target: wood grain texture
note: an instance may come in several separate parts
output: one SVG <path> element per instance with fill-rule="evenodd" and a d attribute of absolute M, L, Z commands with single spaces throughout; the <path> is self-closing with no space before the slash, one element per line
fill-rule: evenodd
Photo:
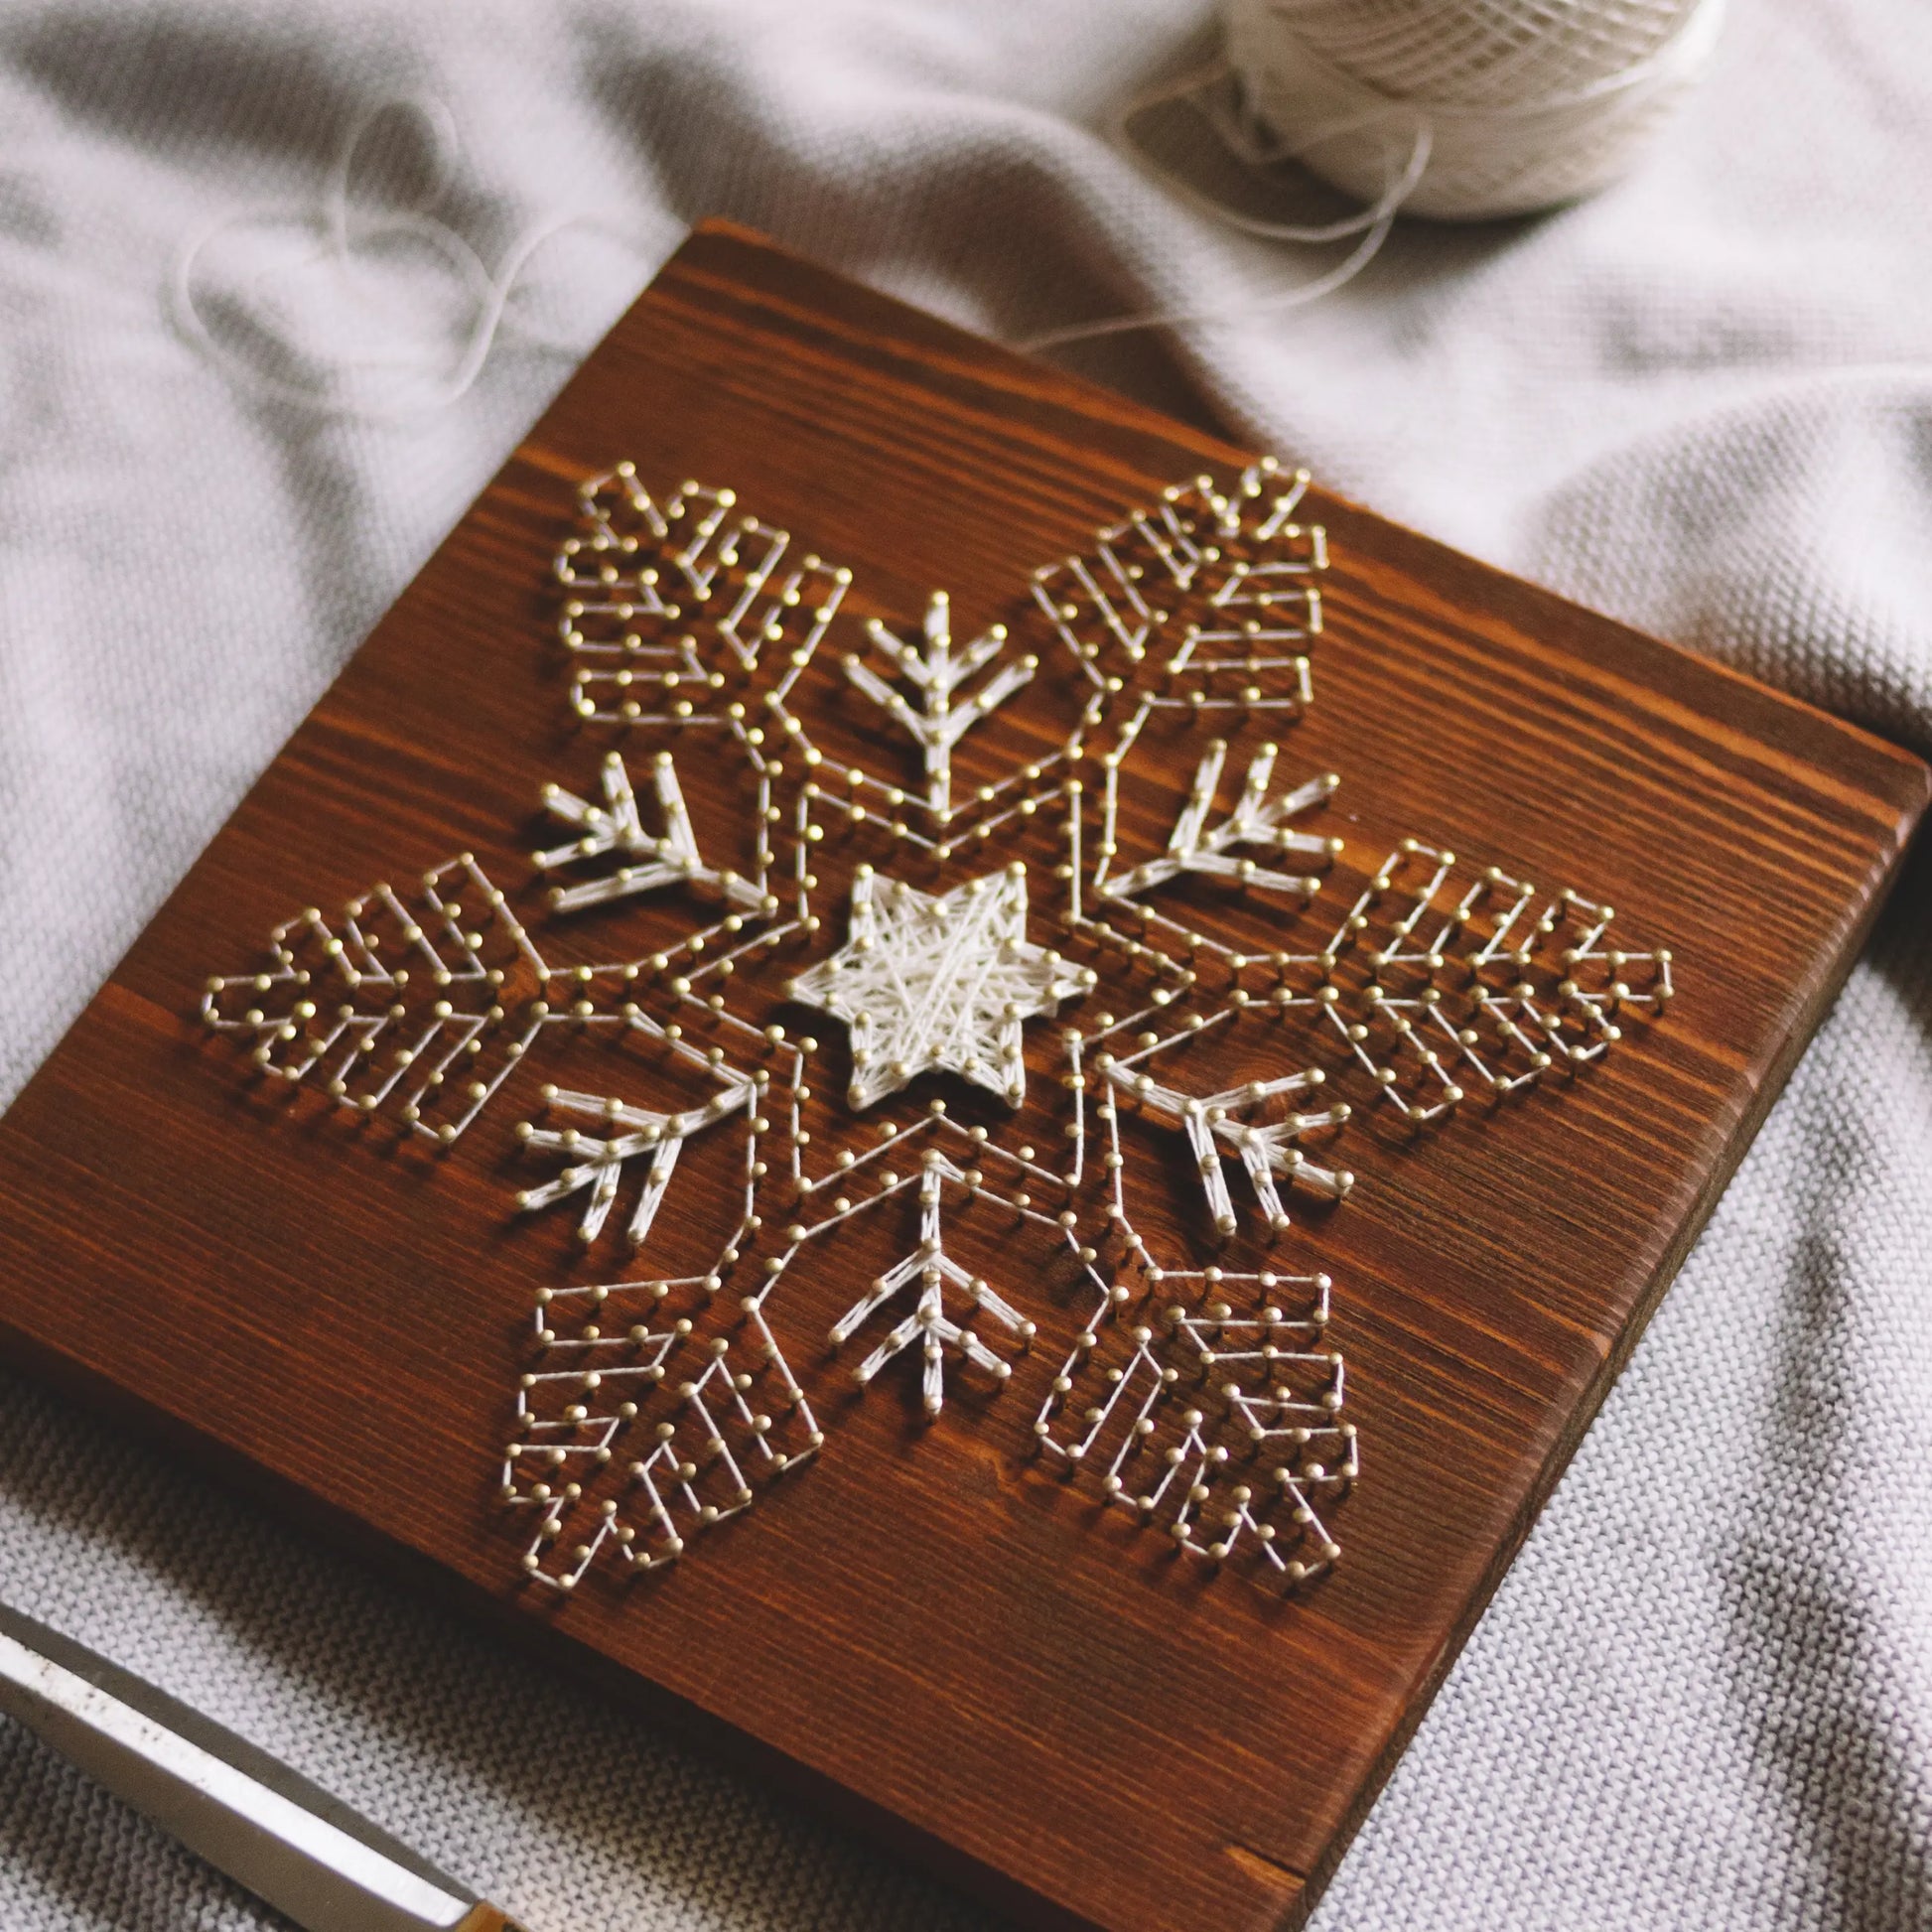
<path fill-rule="evenodd" d="M 854 574 L 851 612 L 908 625 L 940 584 L 965 621 L 1023 621 L 1027 575 L 1166 483 L 1240 453 L 716 226 L 699 231 L 575 378 L 285 749 L 0 1126 L 0 1339 L 12 1357 L 91 1396 L 715 1736 L 1035 1921 L 1139 1932 L 1299 1924 L 1428 1703 L 1854 957 L 1928 796 L 1923 764 L 1818 712 L 1499 574 L 1329 496 L 1311 499 L 1332 552 L 1313 711 L 1282 735 L 1296 771 L 1341 771 L 1339 894 L 1408 833 L 1615 903 L 1634 943 L 1673 949 L 1681 996 L 1587 1075 L 1418 1138 L 1365 1121 L 1349 1149 L 1357 1196 L 1296 1230 L 1288 1260 L 1330 1269 L 1366 1473 L 1334 1519 L 1346 1556 L 1331 1578 L 1291 1598 L 1178 1559 L 1028 1455 L 1036 1393 L 958 1402 L 928 1431 L 901 1377 L 852 1399 L 802 1339 L 903 1241 L 884 1226 L 798 1284 L 798 1347 L 831 1439 L 818 1461 L 658 1577 L 559 1595 L 524 1587 L 495 1481 L 514 1376 L 529 1365 L 532 1284 L 600 1279 L 560 1216 L 507 1213 L 533 1174 L 510 1130 L 535 1102 L 512 1086 L 447 1158 L 309 1095 L 249 1082 L 236 1050 L 193 1021 L 204 976 L 250 969 L 271 925 L 468 850 L 544 930 L 527 863 L 545 779 L 589 792 L 609 736 L 570 723 L 548 567 L 582 479 L 627 457 L 654 491 L 703 478 Z M 1158 851 L 1198 750 L 1179 726 L 1137 769 L 1125 809 L 1131 837 Z M 679 754 L 702 833 L 727 838 L 744 767 Z M 1057 729 L 1047 679 L 1035 710 L 988 728 L 973 782 Z M 724 1213 L 731 1175 L 694 1153 L 668 1240 Z M 1199 1249 L 1184 1173 L 1141 1203 L 1164 1241 Z M 1041 1270 L 1042 1364 L 1073 1318 Z M 640 907 L 626 943 L 677 929 L 676 907 Z M 964 1237 L 1011 1269 L 1012 1232 L 989 1223 Z M 829 1022 L 823 1087 L 844 1078 Z"/>

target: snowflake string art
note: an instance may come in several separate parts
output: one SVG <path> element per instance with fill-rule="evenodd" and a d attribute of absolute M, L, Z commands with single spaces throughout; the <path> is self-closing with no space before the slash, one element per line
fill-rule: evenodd
<path fill-rule="evenodd" d="M 208 983 L 205 1019 L 251 1045 L 258 1069 L 452 1147 L 513 1078 L 523 1106 L 517 1213 L 575 1215 L 582 1266 L 536 1287 L 534 1352 L 514 1387 L 501 1493 L 523 1517 L 531 1579 L 573 1589 L 597 1563 L 652 1570 L 819 1452 L 854 1402 L 898 1401 L 921 1426 L 979 1431 L 1204 1560 L 1295 1584 L 1337 1560 L 1331 1513 L 1362 1466 L 1330 1316 L 1346 1300 L 1319 1265 L 1323 1222 L 1354 1187 L 1345 1146 L 1368 1108 L 1421 1128 L 1590 1062 L 1672 993 L 1669 955 L 1612 947 L 1610 909 L 1410 838 L 1358 852 L 1336 829 L 1337 775 L 1294 767 L 1292 729 L 1314 702 L 1324 535 L 1297 518 L 1306 479 L 1262 462 L 1228 484 L 1195 478 L 1032 576 L 1030 596 L 959 643 L 947 595 L 934 592 L 916 628 L 723 491 L 687 483 L 658 502 L 625 464 L 582 486 L 580 527 L 556 559 L 569 706 L 593 742 L 538 801 L 564 839 L 535 853 L 524 918 L 469 855 L 431 871 L 414 898 L 380 886 L 332 925 L 313 910 L 274 933 L 270 970 Z M 548 1059 L 594 1071 L 538 1084 Z M 686 804 L 701 761 L 706 813 Z"/>

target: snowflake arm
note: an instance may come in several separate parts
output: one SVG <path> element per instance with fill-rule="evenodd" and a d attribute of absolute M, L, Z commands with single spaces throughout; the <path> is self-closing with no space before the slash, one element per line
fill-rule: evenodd
<path fill-rule="evenodd" d="M 896 720 L 923 753 L 928 807 L 942 818 L 950 813 L 950 759 L 952 749 L 967 732 L 1033 679 L 1038 662 L 1032 654 L 1000 668 L 979 690 L 955 704 L 958 688 L 1000 654 L 1007 640 L 1006 626 L 997 624 L 955 656 L 951 642 L 949 601 L 945 592 L 933 592 L 924 618 L 924 648 L 904 642 L 875 619 L 868 625 L 869 640 L 921 695 L 917 710 L 854 652 L 844 659 L 845 674 L 855 686 Z"/>
<path fill-rule="evenodd" d="M 1250 763 L 1241 797 L 1226 819 L 1210 830 L 1207 822 L 1226 757 L 1225 741 L 1215 740 L 1200 760 L 1188 799 L 1177 815 L 1166 853 L 1108 883 L 1104 856 L 1094 884 L 1106 897 L 1118 899 L 1135 897 L 1185 873 L 1219 877 L 1268 890 L 1313 897 L 1321 887 L 1319 877 L 1267 870 L 1250 859 L 1232 857 L 1231 847 L 1261 845 L 1321 860 L 1333 858 L 1340 842 L 1294 830 L 1285 822 L 1328 800 L 1339 783 L 1333 774 L 1322 775 L 1271 801 L 1267 795 L 1279 748 L 1265 744 Z M 1107 801 L 1108 843 L 1117 813 L 1117 773 L 1110 767 Z"/>
<path fill-rule="evenodd" d="M 842 1346 L 876 1313 L 916 1281 L 919 1285 L 917 1305 L 861 1363 L 853 1375 L 862 1388 L 916 1341 L 922 1352 L 922 1405 L 928 1417 L 937 1417 L 944 1405 L 946 1349 L 951 1348 L 1002 1385 L 1011 1378 L 1012 1365 L 997 1355 L 973 1331 L 945 1314 L 944 1294 L 949 1285 L 1016 1335 L 1030 1340 L 1035 1326 L 983 1280 L 977 1279 L 944 1251 L 941 1206 L 943 1187 L 948 1180 L 967 1186 L 965 1175 L 936 1150 L 928 1151 L 919 1179 L 920 1237 L 917 1247 L 888 1270 L 830 1328 L 832 1347 Z"/>
<path fill-rule="evenodd" d="M 661 836 L 645 831 L 631 782 L 621 755 L 614 752 L 604 761 L 601 778 L 605 801 L 601 807 L 552 783 L 542 787 L 544 809 L 563 824 L 580 829 L 580 836 L 568 844 L 533 854 L 533 863 L 547 872 L 614 852 L 628 862 L 613 873 L 551 891 L 554 909 L 569 912 L 669 886 L 694 883 L 710 887 L 735 905 L 754 911 L 767 909 L 765 893 L 759 884 L 735 872 L 713 868 L 704 861 L 670 753 L 660 753 L 652 765 L 652 786 L 665 828 Z"/>
<path fill-rule="evenodd" d="M 564 1154 L 572 1161 L 554 1180 L 518 1195 L 518 1207 L 534 1211 L 581 1192 L 588 1194 L 580 1223 L 580 1238 L 588 1245 L 601 1233 L 617 1197 L 625 1164 L 637 1159 L 645 1163 L 642 1188 L 625 1234 L 630 1247 L 640 1247 L 647 1238 L 686 1140 L 755 1103 L 759 1087 L 750 1077 L 732 1075 L 705 1106 L 670 1115 L 625 1105 L 617 1100 L 583 1092 L 545 1089 L 548 1105 L 602 1119 L 610 1128 L 630 1130 L 601 1138 L 570 1128 L 555 1132 L 524 1123 L 518 1136 L 531 1151 Z"/>

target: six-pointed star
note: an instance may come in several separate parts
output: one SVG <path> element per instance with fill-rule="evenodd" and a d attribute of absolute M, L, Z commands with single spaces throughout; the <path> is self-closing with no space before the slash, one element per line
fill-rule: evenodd
<path fill-rule="evenodd" d="M 936 897 L 862 866 L 854 877 L 846 945 L 793 980 L 791 996 L 848 1022 L 854 1067 L 848 1096 L 854 1108 L 863 1110 L 927 1068 L 944 1068 L 998 1094 L 1016 1108 L 1026 1095 L 1022 1033 L 1026 1019 L 1052 1013 L 1063 1000 L 1090 988 L 1096 975 L 1026 939 L 1027 872 L 1018 861 L 999 874 L 986 875 Z"/>

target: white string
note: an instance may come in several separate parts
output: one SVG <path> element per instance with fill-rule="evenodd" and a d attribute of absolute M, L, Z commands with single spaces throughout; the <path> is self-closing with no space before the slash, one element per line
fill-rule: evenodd
<path fill-rule="evenodd" d="M 1129 98 L 1110 118 L 1109 137 L 1171 192 L 1225 227 L 1266 239 L 1314 245 L 1361 237 L 1341 261 L 1312 279 L 1228 303 L 1149 311 L 1045 331 L 1017 345 L 1030 351 L 1147 329 L 1222 321 L 1306 306 L 1347 285 L 1374 259 L 1401 211 L 1462 219 L 1532 210 L 1591 192 L 1623 172 L 1703 70 L 1717 38 L 1725 0 L 1578 0 L 1557 10 L 1530 0 L 1473 5 L 1466 0 L 1226 0 L 1226 50 L 1216 61 Z M 1150 153 L 1134 134 L 1134 123 L 1153 108 L 1177 102 L 1201 115 L 1232 159 L 1256 175 L 1289 160 L 1364 204 L 1355 213 L 1325 224 L 1271 221 L 1230 206 Z"/>
<path fill-rule="evenodd" d="M 519 1144 L 561 1170 L 517 1194 L 525 1212 L 571 1204 L 586 1243 L 621 1231 L 637 1256 L 626 1277 L 536 1289 L 533 1365 L 518 1372 L 498 1493 L 533 1522 L 520 1561 L 534 1585 L 570 1592 L 601 1559 L 621 1573 L 659 1568 L 815 1456 L 827 1438 L 783 1349 L 814 1295 L 853 1261 L 848 1231 L 917 1201 L 918 1236 L 830 1325 L 834 1349 L 870 1333 L 859 1386 L 912 1356 L 927 1416 L 1013 1388 L 1039 1461 L 1207 1563 L 1246 1559 L 1292 1587 L 1340 1555 L 1325 1516 L 1361 1469 L 1325 1274 L 1236 1268 L 1169 1249 L 1175 1217 L 1138 1225 L 1144 1188 L 1168 1202 L 1177 1136 L 1215 1239 L 1259 1215 L 1275 1238 L 1296 1194 L 1339 1202 L 1356 1182 L 1319 1157 L 1369 1100 L 1416 1127 L 1599 1061 L 1632 1015 L 1662 1016 L 1674 992 L 1670 953 L 1611 947 L 1612 909 L 1407 838 L 1359 882 L 1346 913 L 1321 878 L 1270 871 L 1238 849 L 1346 864 L 1343 841 L 1301 826 L 1341 784 L 1328 774 L 1277 792 L 1277 748 L 1256 749 L 1223 815 L 1229 742 L 1208 740 L 1162 852 L 1121 800 L 1172 778 L 1175 726 L 1306 711 L 1327 543 L 1302 516 L 1308 478 L 1263 458 L 1225 485 L 1208 473 L 1173 484 L 1030 580 L 1049 631 L 1041 677 L 1071 683 L 1077 717 L 1055 752 L 1013 768 L 958 809 L 896 784 L 890 753 L 878 776 L 824 756 L 807 729 L 840 680 L 826 665 L 796 698 L 831 612 L 781 592 L 768 623 L 747 624 L 792 540 L 694 480 L 654 503 L 628 461 L 579 486 L 580 522 L 554 561 L 566 647 L 643 657 L 685 631 L 695 662 L 756 667 L 749 639 L 789 666 L 754 725 L 740 706 L 657 721 L 704 731 L 693 756 L 746 761 L 739 792 L 756 881 L 708 866 L 668 749 L 651 765 L 655 809 L 642 812 L 621 751 L 606 752 L 594 798 L 547 785 L 544 810 L 582 838 L 533 859 L 539 874 L 577 873 L 551 903 L 562 916 L 649 894 L 695 895 L 730 909 L 666 949 L 598 964 L 552 965 L 473 854 L 272 928 L 266 967 L 206 983 L 203 1022 L 245 1051 L 254 1072 L 450 1150 L 503 1090 L 528 1093 L 533 1061 L 601 1039 L 630 1048 L 612 1070 L 666 1106 L 543 1083 Z M 853 1118 L 924 1068 L 970 1069 L 1008 1068 L 995 1089 L 1038 1107 L 1063 1153 L 1005 1143 L 1017 1120 L 969 1126 L 933 1097 L 919 1119 Z M 1156 901 L 1183 874 L 1214 895 L 1307 897 L 1311 929 L 1249 903 L 1238 924 L 1267 951 L 1237 952 Z M 847 1022 L 857 1075 L 868 1026 L 889 1077 L 878 1091 L 818 1092 L 820 1043 L 774 1017 L 795 998 Z M 1072 1291 L 1040 1305 L 970 1273 L 968 1244 L 1026 1237 Z M 955 858 L 994 836 L 1019 858 L 943 895 L 896 883 L 860 853 Z M 908 683 L 961 682 L 993 663 L 992 632 L 958 655 L 929 604 L 927 648 L 897 659 Z M 677 1189 L 687 1146 L 702 1141 L 729 1211 L 707 1227 Z M 673 1221 L 701 1244 L 697 1272 L 658 1273 L 659 1239 Z M 1049 1045 L 1035 1029 L 1032 1095 L 1023 1031 L 1079 995 L 1091 1001 Z M 1026 940 L 1030 914 L 1067 949 L 1097 947 L 1097 969 Z M 1099 703 L 1137 706 L 1098 753 Z M 703 1094 L 673 1101 L 635 1051 Z M 842 886 L 849 907 L 843 948 L 822 936 Z M 795 800 L 788 869 L 779 862 L 784 789 Z M 636 926 L 609 924 L 602 944 L 644 944 Z M 852 576 L 810 557 L 832 597 Z M 796 899 L 765 889 L 791 869 Z M 1028 879 L 1056 883 L 1030 908 Z"/>
<path fill-rule="evenodd" d="M 1222 224 L 1267 239 L 1318 245 L 1360 234 L 1357 245 L 1329 271 L 1290 287 L 1214 307 L 1153 311 L 1053 329 L 1017 344 L 1027 353 L 1089 339 L 1290 309 L 1317 301 L 1353 280 L 1374 258 L 1430 163 L 1434 134 L 1427 121 L 1413 128 L 1404 160 L 1386 150 L 1382 191 L 1363 208 L 1335 222 L 1314 225 L 1270 221 L 1224 205 L 1150 156 L 1133 137 L 1132 122 L 1156 106 L 1178 100 L 1200 113 L 1239 161 L 1258 171 L 1286 160 L 1302 163 L 1326 141 L 1370 129 L 1380 116 L 1373 112 L 1357 114 L 1292 141 L 1276 134 L 1272 140 L 1228 114 L 1222 97 L 1233 69 L 1218 60 L 1174 82 L 1131 97 L 1111 118 L 1110 135 L 1174 193 Z"/>
<path fill-rule="evenodd" d="M 1724 0 L 1225 0 L 1226 58 L 1241 80 L 1245 111 L 1263 127 L 1285 132 L 1316 127 L 1338 131 L 1308 164 L 1341 191 L 1366 197 L 1379 175 L 1379 151 L 1339 132 L 1351 116 L 1381 117 L 1433 128 L 1433 161 L 1410 200 L 1410 212 L 1448 219 L 1478 219 L 1543 209 L 1593 192 L 1625 173 L 1702 73 L 1719 35 Z"/>
<path fill-rule="evenodd" d="M 171 266 L 170 293 L 173 316 L 183 335 L 233 380 L 268 398 L 322 413 L 371 423 L 393 422 L 445 407 L 473 388 L 506 321 L 507 303 L 535 254 L 555 236 L 572 229 L 601 232 L 628 246 L 641 246 L 629 225 L 614 216 L 583 210 L 544 216 L 513 239 L 493 273 L 471 243 L 432 211 L 449 192 L 461 146 L 449 108 L 432 95 L 411 94 L 380 100 L 349 125 L 315 204 L 267 204 L 217 215 L 187 234 Z M 438 379 L 431 368 L 444 344 L 337 358 L 338 375 L 395 371 L 428 378 L 408 394 L 372 402 L 351 400 L 337 388 L 282 379 L 224 344 L 208 323 L 197 292 L 197 270 L 207 247 L 230 230 L 272 226 L 308 230 L 320 236 L 318 247 L 277 265 L 282 271 L 333 263 L 346 288 L 370 310 L 388 310 L 397 324 L 407 323 L 414 307 L 392 298 L 386 276 L 370 273 L 369 253 L 401 239 L 421 243 L 454 273 L 476 307 L 455 363 Z M 421 190 L 397 207 L 375 211 L 357 207 L 350 189 L 355 163 L 376 124 L 391 114 L 412 116 L 427 134 L 428 166 Z M 548 338 L 525 327 L 523 336 L 535 346 L 575 355 L 582 345 Z M 250 294 L 268 277 L 265 269 L 244 286 Z"/>

